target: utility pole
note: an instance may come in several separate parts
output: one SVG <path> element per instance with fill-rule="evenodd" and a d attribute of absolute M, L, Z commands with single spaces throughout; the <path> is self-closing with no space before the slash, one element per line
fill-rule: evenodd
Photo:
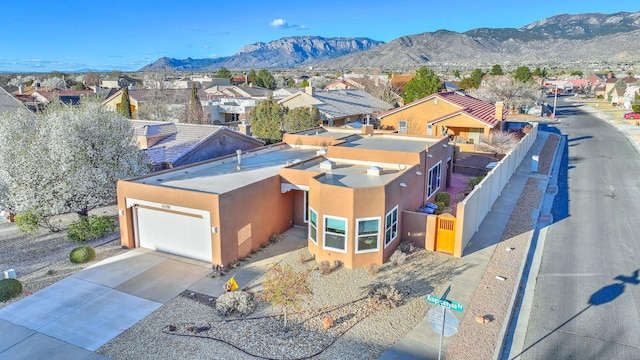
<path fill-rule="evenodd" d="M 553 110 L 552 119 L 555 119 L 556 115 L 557 98 L 558 96 L 558 84 L 556 79 L 555 86 L 555 92 L 554 101 Z"/>

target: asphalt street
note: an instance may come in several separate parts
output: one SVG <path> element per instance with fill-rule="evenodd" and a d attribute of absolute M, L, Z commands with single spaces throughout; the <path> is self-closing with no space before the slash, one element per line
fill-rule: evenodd
<path fill-rule="evenodd" d="M 640 208 L 640 154 L 625 134 L 607 122 L 580 109 L 580 104 L 559 99 L 558 108 L 559 121 L 547 128 L 567 138 L 558 176 L 558 192 L 554 199 L 552 212 L 554 222 L 545 229 L 546 236 L 523 347 L 512 359 L 640 359 L 640 275 L 640 243 L 638 239 Z"/>

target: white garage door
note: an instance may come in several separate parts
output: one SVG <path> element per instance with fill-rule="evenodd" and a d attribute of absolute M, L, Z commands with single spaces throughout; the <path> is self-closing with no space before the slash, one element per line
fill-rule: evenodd
<path fill-rule="evenodd" d="M 196 215 L 192 216 L 142 207 L 135 207 L 137 223 L 136 233 L 138 242 L 138 246 L 208 262 L 212 262 L 212 256 L 211 233 L 209 219 Z"/>

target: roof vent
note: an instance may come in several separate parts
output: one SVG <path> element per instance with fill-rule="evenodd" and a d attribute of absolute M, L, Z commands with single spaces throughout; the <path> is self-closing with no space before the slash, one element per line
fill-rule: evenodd
<path fill-rule="evenodd" d="M 374 176 L 380 176 L 381 168 L 377 166 L 372 166 L 367 169 L 367 175 Z"/>
<path fill-rule="evenodd" d="M 320 169 L 333 169 L 335 164 L 329 160 L 326 160 L 320 163 Z"/>
<path fill-rule="evenodd" d="M 326 155 L 326 153 L 327 153 L 325 149 L 321 149 L 317 151 L 316 154 L 317 155 Z"/>

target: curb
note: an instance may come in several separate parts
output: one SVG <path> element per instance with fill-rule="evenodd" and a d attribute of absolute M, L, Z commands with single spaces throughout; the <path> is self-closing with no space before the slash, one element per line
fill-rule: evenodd
<path fill-rule="evenodd" d="M 557 177 L 553 174 L 558 174 L 564 147 L 566 143 L 566 138 L 558 134 L 560 138 L 552 162 L 549 173 L 544 181 L 544 191 L 538 208 L 533 210 L 534 228 L 532 229 L 526 254 L 521 266 L 517 282 L 517 288 L 511 296 L 510 305 L 511 312 L 505 318 L 494 353 L 493 360 L 510 359 L 517 338 L 516 333 L 521 332 L 522 322 L 518 322 L 522 308 L 526 308 L 523 314 L 527 320 L 531 309 L 526 305 L 528 300 L 532 296 L 535 289 L 536 280 L 541 259 L 541 254 L 537 249 L 540 241 L 540 249 L 544 248 L 547 226 L 553 223 L 553 217 L 551 211 L 554 198 L 557 193 Z M 517 340 L 519 348 L 515 350 L 520 353 L 524 344 Z"/>

